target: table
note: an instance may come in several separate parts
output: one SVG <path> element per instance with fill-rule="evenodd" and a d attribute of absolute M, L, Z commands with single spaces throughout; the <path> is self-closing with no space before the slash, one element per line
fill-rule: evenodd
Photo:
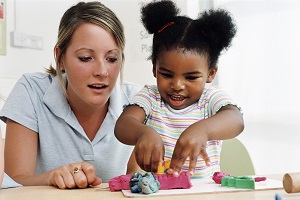
<path fill-rule="evenodd" d="M 108 186 L 107 182 L 98 187 L 82 189 L 70 189 L 62 190 L 55 187 L 49 186 L 28 186 L 15 188 L 5 189 L 0 190 L 0 200 L 14 200 L 18 199 L 31 200 L 54 200 L 52 199 L 59 200 L 80 200 L 98 200 L 103 199 L 108 200 L 123 199 L 130 199 L 123 196 L 122 192 L 111 192 L 107 189 L 104 188 Z M 169 196 L 151 197 L 147 196 L 140 198 L 134 198 L 134 200 L 141 200 L 154 199 L 165 200 L 163 199 L 182 200 L 184 197 L 184 200 L 214 200 L 212 199 L 221 200 L 274 200 L 277 193 L 282 197 L 282 200 L 286 199 L 291 200 L 300 200 L 300 193 L 294 194 L 288 194 L 282 189 L 278 190 L 251 191 L 235 192 L 220 193 L 212 194 L 207 194 L 187 195 L 183 196 L 179 195 L 175 196 Z M 265 175 L 266 177 L 278 180 L 282 180 L 283 174 L 279 174 L 275 175 Z"/>

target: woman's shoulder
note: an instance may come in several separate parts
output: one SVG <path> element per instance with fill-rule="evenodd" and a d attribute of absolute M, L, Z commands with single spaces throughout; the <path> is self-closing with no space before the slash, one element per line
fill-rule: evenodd
<path fill-rule="evenodd" d="M 53 77 L 53 76 L 47 73 L 41 72 L 37 72 L 33 73 L 27 73 L 23 74 L 19 80 L 23 81 L 32 82 L 50 82 L 51 84 Z"/>
<path fill-rule="evenodd" d="M 143 88 L 139 85 L 128 81 L 123 81 L 123 83 L 121 84 L 118 83 L 116 84 L 121 86 L 120 88 L 125 95 L 131 97 L 141 90 Z"/>
<path fill-rule="evenodd" d="M 135 89 L 136 90 L 140 90 L 142 87 L 138 84 L 128 81 L 123 81 L 122 85 L 123 85 L 124 88 Z"/>
<path fill-rule="evenodd" d="M 18 80 L 14 86 L 11 92 L 11 93 L 17 95 L 15 96 L 19 96 L 23 94 L 32 96 L 39 95 L 39 96 L 44 94 L 48 89 L 52 83 L 55 78 L 51 75 L 47 73 L 37 72 L 35 73 L 27 73 L 22 75 Z"/>

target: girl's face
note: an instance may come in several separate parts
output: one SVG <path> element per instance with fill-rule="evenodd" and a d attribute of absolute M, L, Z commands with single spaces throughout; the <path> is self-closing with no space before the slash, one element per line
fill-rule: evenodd
<path fill-rule="evenodd" d="M 67 94 L 69 98 L 70 105 L 74 107 L 75 105 L 83 107 L 90 106 L 101 108 L 106 104 L 115 85 L 120 71 L 122 61 L 121 52 L 116 43 L 112 35 L 99 26 L 91 23 L 84 23 L 77 28 L 73 34 L 72 38 L 64 56 L 62 57 L 61 66 L 66 72 L 68 82 L 67 85 Z"/>
<path fill-rule="evenodd" d="M 207 57 L 199 54 L 188 51 L 184 52 L 174 50 L 176 51 L 163 51 L 158 58 L 156 62 L 156 66 L 153 67 L 153 73 L 157 80 L 157 86 L 163 100 L 167 103 L 174 109 L 182 109 L 187 107 L 198 101 L 202 94 L 206 83 L 211 83 L 216 74 L 217 68 L 209 70 L 207 62 Z"/>

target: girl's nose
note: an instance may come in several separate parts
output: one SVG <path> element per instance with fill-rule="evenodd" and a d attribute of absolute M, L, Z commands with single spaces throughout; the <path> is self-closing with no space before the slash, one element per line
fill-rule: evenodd
<path fill-rule="evenodd" d="M 184 87 L 184 81 L 180 79 L 174 79 L 172 82 L 171 88 L 177 91 L 178 90 L 180 90 L 184 89 L 185 85 Z"/>

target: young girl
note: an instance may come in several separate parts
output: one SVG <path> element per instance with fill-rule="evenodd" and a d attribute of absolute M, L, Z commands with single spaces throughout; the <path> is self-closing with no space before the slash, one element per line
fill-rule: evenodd
<path fill-rule="evenodd" d="M 241 113 L 234 101 L 221 89 L 211 88 L 206 88 L 206 83 L 212 83 L 218 69 L 217 64 L 218 58 L 222 50 L 230 46 L 231 41 L 236 32 L 236 28 L 228 12 L 221 10 L 211 10 L 202 14 L 198 19 L 194 20 L 184 16 L 177 16 L 179 10 L 172 1 L 157 1 L 145 5 L 142 9 L 142 22 L 150 34 L 154 34 L 151 59 L 153 64 L 153 74 L 157 81 L 157 86 L 147 85 L 132 99 L 130 106 L 126 107 L 117 122 L 114 133 L 120 142 L 130 145 L 135 145 L 134 153 L 137 163 L 143 170 L 156 172 L 159 161 L 171 159 L 169 172 L 176 176 L 182 171 L 188 171 L 191 176 L 202 178 L 208 177 L 220 169 L 219 165 L 222 140 L 235 137 L 243 131 L 244 125 Z"/>

